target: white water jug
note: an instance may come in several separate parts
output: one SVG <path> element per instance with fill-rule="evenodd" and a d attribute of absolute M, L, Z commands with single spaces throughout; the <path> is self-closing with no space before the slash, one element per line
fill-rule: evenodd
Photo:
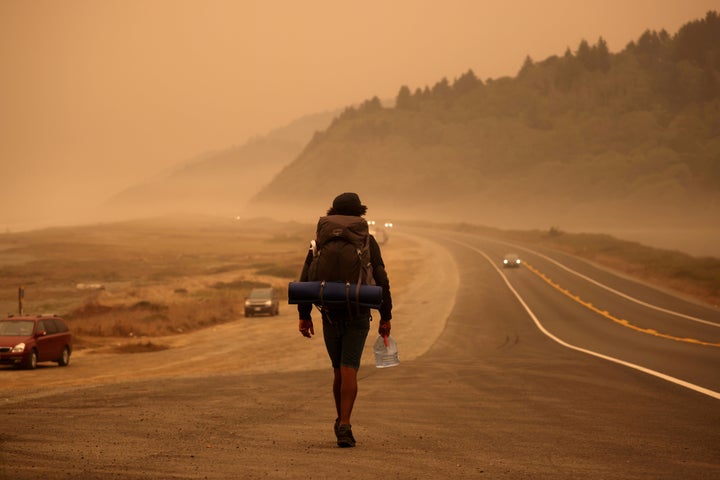
<path fill-rule="evenodd" d="M 385 337 L 381 336 L 378 336 L 374 344 L 373 348 L 375 356 L 375 363 L 377 368 L 385 368 L 399 365 L 399 358 L 397 344 L 392 336 Z"/>

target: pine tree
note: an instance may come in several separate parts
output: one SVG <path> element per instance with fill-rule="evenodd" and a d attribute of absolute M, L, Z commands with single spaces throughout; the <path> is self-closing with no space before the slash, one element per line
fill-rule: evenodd
<path fill-rule="evenodd" d="M 533 68 L 534 67 L 534 63 L 530 55 L 527 55 L 521 68 L 518 74 L 518 77 L 522 77 L 528 74 Z"/>
<path fill-rule="evenodd" d="M 411 93 L 409 87 L 403 85 L 400 89 L 396 98 L 396 107 L 399 109 L 408 109 L 412 107 L 412 98 Z"/>
<path fill-rule="evenodd" d="M 598 40 L 596 47 L 594 49 L 594 55 L 593 68 L 601 71 L 605 72 L 610 69 L 611 63 L 611 56 L 608 48 L 607 43 L 601 35 Z"/>
<path fill-rule="evenodd" d="M 483 84 L 475 75 L 472 69 L 461 75 L 458 79 L 456 79 L 452 86 L 453 92 L 457 94 L 464 94 L 470 92 Z"/>

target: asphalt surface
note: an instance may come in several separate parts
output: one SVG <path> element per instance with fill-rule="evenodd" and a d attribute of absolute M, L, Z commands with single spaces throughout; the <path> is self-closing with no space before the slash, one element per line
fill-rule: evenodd
<path fill-rule="evenodd" d="M 620 364 L 563 346 L 540 330 L 525 306 L 560 339 L 621 357 L 632 352 L 634 363 L 675 355 L 676 361 L 655 361 L 654 368 L 703 361 L 711 366 L 692 380 L 710 389 L 720 363 L 718 347 L 690 345 L 630 330 L 593 313 L 553 289 L 527 269 L 498 270 L 494 261 L 506 246 L 476 238 L 432 234 L 442 250 L 433 248 L 436 289 L 420 283 L 426 271 L 399 296 L 392 331 L 400 346 L 401 366 L 387 369 L 373 369 L 367 350 L 360 376 L 360 390 L 352 422 L 358 446 L 352 449 L 336 448 L 331 426 L 335 416 L 330 394 L 331 371 L 323 362 L 321 339 L 300 339 L 291 312 L 236 338 L 232 325 L 222 332 L 247 356 L 239 368 L 231 355 L 204 358 L 216 368 L 185 368 L 179 359 L 175 369 L 163 369 L 163 355 L 198 355 L 209 345 L 200 340 L 152 356 L 150 372 L 133 356 L 97 356 L 106 374 L 91 370 L 89 356 L 76 358 L 66 372 L 88 372 L 88 382 L 49 380 L 57 366 L 34 372 L 0 371 L 0 381 L 13 387 L 1 396 L 0 479 L 297 478 L 409 479 L 450 478 L 526 479 L 720 479 L 720 401 L 706 394 Z M 263 329 L 287 324 L 288 337 L 271 329 L 275 342 L 259 342 Z M 602 295 L 575 278 L 571 283 L 585 295 Z M 626 317 L 622 302 L 607 305 L 619 317 Z M 35 372 L 54 383 L 45 388 L 36 384 Z M 646 287 L 629 284 L 624 287 L 640 297 Z M 265 356 L 269 343 L 283 344 L 284 348 Z M 680 365 L 673 373 L 678 378 L 694 368 Z M 114 378 L 112 373 L 137 368 L 137 379 L 129 373 Z M 444 266 L 443 250 L 455 260 L 452 268 Z M 694 314 L 714 314 L 696 305 Z M 283 357 L 281 368 L 273 368 L 273 360 Z M 587 266 L 587 274 L 602 275 Z M 586 325 L 594 333 L 582 334 Z M 580 261 L 572 267 L 585 269 Z"/>

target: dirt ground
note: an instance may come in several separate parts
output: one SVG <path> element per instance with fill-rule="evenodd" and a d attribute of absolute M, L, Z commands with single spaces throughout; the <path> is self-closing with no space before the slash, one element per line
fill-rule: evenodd
<path fill-rule="evenodd" d="M 280 316 L 244 318 L 193 333 L 148 339 L 115 339 L 104 347 L 74 352 L 69 368 L 43 363 L 33 372 L 0 367 L 0 401 L 5 413 L 1 421 L 6 433 L 0 433 L 0 479 L 61 478 L 103 479 L 114 478 L 327 478 L 316 475 L 319 461 L 344 449 L 338 449 L 326 420 L 334 418 L 330 385 L 331 371 L 323 344 L 321 322 L 315 321 L 316 336 L 309 340 L 298 333 L 296 306 L 281 305 Z M 382 251 L 390 276 L 394 302 L 392 334 L 399 344 L 401 362 L 408 362 L 424 353 L 441 333 L 454 303 L 458 274 L 450 253 L 425 240 L 396 234 Z M 277 430 L 284 412 L 293 411 L 297 394 L 307 397 L 303 402 L 309 416 L 305 425 L 283 425 Z M 364 376 L 400 368 L 376 370 L 371 347 L 376 334 L 374 321 L 361 365 L 361 393 Z M 168 348 L 144 353 L 112 353 L 113 345 L 148 342 Z M 366 463 L 365 457 L 347 458 L 341 455 L 336 470 Z M 296 463 L 291 469 L 273 467 L 272 457 L 279 454 Z M 380 449 L 388 447 L 358 427 L 355 434 Z M 301 451 L 271 451 L 276 442 L 287 442 Z M 26 429 L 25 414 L 43 421 Z M 175 452 L 166 457 L 152 452 L 155 447 Z M 228 438 L 221 439 L 211 432 L 224 431 Z M 393 271 L 393 264 L 412 266 Z M 377 456 L 376 450 L 366 450 L 365 455 Z M 378 406 L 365 405 L 367 414 Z M 202 432 L 192 430 L 201 425 Z M 25 432 L 19 436 L 9 432 Z"/>

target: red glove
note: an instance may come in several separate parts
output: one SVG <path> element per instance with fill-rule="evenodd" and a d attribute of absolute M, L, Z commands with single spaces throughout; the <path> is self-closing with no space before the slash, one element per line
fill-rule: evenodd
<path fill-rule="evenodd" d="M 391 327 L 391 321 L 387 321 L 383 322 L 382 319 L 379 324 L 378 332 L 380 336 L 387 337 L 390 335 Z"/>

